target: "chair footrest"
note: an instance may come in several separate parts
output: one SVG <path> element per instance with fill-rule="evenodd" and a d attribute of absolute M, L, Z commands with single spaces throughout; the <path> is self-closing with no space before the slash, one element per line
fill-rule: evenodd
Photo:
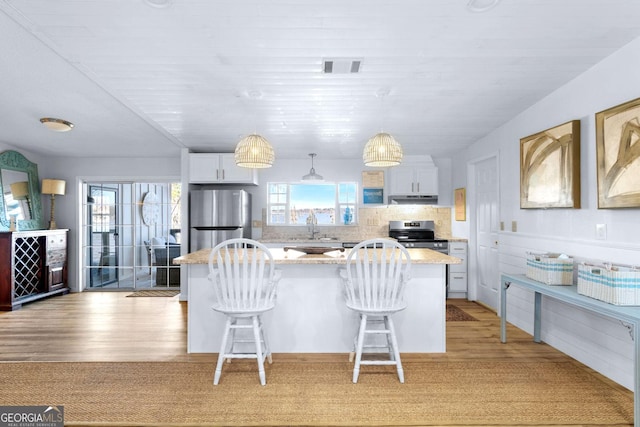
<path fill-rule="evenodd" d="M 382 345 L 364 345 L 363 348 L 363 353 L 365 349 L 389 349 L 390 347 L 391 346 L 380 344 Z"/>
<path fill-rule="evenodd" d="M 390 334 L 391 331 L 388 329 L 380 329 L 370 330 L 368 329 L 364 331 L 366 335 L 367 334 Z"/>
<path fill-rule="evenodd" d="M 256 353 L 225 353 L 224 356 L 226 358 L 257 358 L 257 357 Z"/>
<path fill-rule="evenodd" d="M 361 360 L 360 363 L 362 365 L 400 365 L 399 361 L 391 360 Z"/>

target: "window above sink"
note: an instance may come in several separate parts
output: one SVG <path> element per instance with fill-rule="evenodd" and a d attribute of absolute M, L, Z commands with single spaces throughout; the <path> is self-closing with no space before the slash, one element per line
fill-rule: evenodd
<path fill-rule="evenodd" d="M 353 225 L 357 224 L 358 184 L 354 182 L 324 183 L 309 184 L 303 183 L 268 183 L 267 225 L 290 225 L 305 226 L 309 225 L 320 226 Z"/>

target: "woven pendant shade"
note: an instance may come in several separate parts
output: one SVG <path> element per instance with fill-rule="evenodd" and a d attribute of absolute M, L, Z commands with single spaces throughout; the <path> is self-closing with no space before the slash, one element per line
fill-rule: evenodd
<path fill-rule="evenodd" d="M 237 145 L 235 151 L 235 161 L 238 166 L 248 168 L 268 168 L 272 166 L 275 158 L 274 150 L 270 143 L 260 135 L 252 134 L 240 140 Z"/>
<path fill-rule="evenodd" d="M 389 133 L 378 133 L 368 141 L 364 148 L 363 155 L 363 161 L 366 166 L 377 167 L 385 167 L 394 166 L 400 164 L 403 157 L 403 151 L 401 146 Z"/>

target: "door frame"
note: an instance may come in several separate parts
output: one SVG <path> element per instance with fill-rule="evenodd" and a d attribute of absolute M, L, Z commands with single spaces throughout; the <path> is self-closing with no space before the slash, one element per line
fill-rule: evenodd
<path fill-rule="evenodd" d="M 468 280 L 468 291 L 467 298 L 476 302 L 478 293 L 478 273 L 477 227 L 477 188 L 475 179 L 477 164 L 495 157 L 497 172 L 497 194 L 498 216 L 501 217 L 500 188 L 500 152 L 497 150 L 483 156 L 472 159 L 467 162 L 467 201 L 470 213 L 469 218 L 469 238 L 468 247 L 469 251 L 467 276 Z M 500 301 L 496 301 L 498 310 Z"/>
<path fill-rule="evenodd" d="M 113 202 L 113 221 L 114 219 L 113 230 L 108 223 L 107 238 L 107 242 L 109 239 L 109 235 L 113 234 L 114 242 L 113 264 L 107 267 L 113 267 L 114 278 L 113 279 L 98 286 L 91 286 L 91 280 L 92 276 L 90 273 L 89 282 L 84 288 L 98 288 L 111 283 L 119 281 L 119 234 L 120 218 L 119 220 L 120 196 L 119 185 L 116 187 L 100 186 L 89 183 L 87 189 L 88 197 L 94 197 L 94 192 L 107 193 L 112 193 L 111 198 Z M 88 235 L 89 252 L 89 260 L 92 266 L 94 254 L 93 235 Z M 87 207 L 87 224 L 93 228 L 93 221 L 92 208 Z M 101 256 L 103 258 L 105 246 L 104 244 L 105 234 L 105 230 L 101 230 L 102 243 Z M 98 267 L 103 267 L 102 260 L 101 260 Z M 95 234 L 92 230 L 92 234 Z"/>
<path fill-rule="evenodd" d="M 87 204 L 88 188 L 90 183 L 107 183 L 117 185 L 127 184 L 146 183 L 170 184 L 175 183 L 181 184 L 183 200 L 182 199 L 180 211 L 183 215 L 187 208 L 184 197 L 188 192 L 182 181 L 181 177 L 169 176 L 162 176 L 158 177 L 150 176 L 98 176 L 82 175 L 75 178 L 74 192 L 77 198 L 77 202 L 75 206 L 75 221 L 78 232 L 73 245 L 69 246 L 73 253 L 70 256 L 70 274 L 74 274 L 76 287 L 72 292 L 83 292 L 91 289 L 88 285 L 88 281 L 85 276 L 86 254 L 85 250 L 86 240 L 86 230 L 84 229 L 87 213 Z M 182 271 L 187 269 L 181 269 L 181 283 L 186 283 L 186 272 L 183 276 Z M 188 233 L 183 233 L 186 240 Z"/>

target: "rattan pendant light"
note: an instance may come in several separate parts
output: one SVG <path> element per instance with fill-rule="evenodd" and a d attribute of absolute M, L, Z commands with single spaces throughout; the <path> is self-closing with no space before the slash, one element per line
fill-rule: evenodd
<path fill-rule="evenodd" d="M 235 151 L 235 161 L 237 166 L 247 168 L 268 168 L 272 166 L 275 158 L 274 150 L 270 143 L 262 136 L 256 134 L 252 134 L 245 137 L 238 142 Z"/>
<path fill-rule="evenodd" d="M 403 151 L 401 145 L 396 141 L 394 137 L 387 133 L 381 132 L 372 137 L 365 145 L 363 153 L 363 161 L 366 166 L 375 167 L 386 167 L 395 166 L 401 163 L 403 156 Z"/>

